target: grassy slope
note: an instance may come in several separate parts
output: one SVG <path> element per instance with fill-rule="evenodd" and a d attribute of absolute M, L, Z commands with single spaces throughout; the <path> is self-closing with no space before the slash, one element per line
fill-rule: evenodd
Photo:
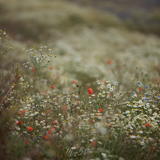
<path fill-rule="evenodd" d="M 34 46 L 39 47 L 47 44 L 49 47 L 54 48 L 57 58 L 52 64 L 54 68 L 53 74 L 60 74 L 61 82 L 62 83 L 76 79 L 80 79 L 83 83 L 87 83 L 97 78 L 104 78 L 110 80 L 117 80 L 127 84 L 128 82 L 134 74 L 137 66 L 139 68 L 139 72 L 143 71 L 152 73 L 156 73 L 158 69 L 160 49 L 160 43 L 158 37 L 151 35 L 146 35 L 133 31 L 128 31 L 118 19 L 111 15 L 104 15 L 90 8 L 81 8 L 71 3 L 62 1 L 39 0 L 17 1 L 8 0 L 0 2 L 1 11 L 0 24 L 0 28 L 5 27 L 11 38 L 11 45 L 14 46 L 14 50 L 12 54 L 13 60 L 22 62 L 26 60 L 26 55 L 22 53 L 21 49 Z M 111 66 L 107 63 L 110 58 L 113 62 Z M 118 69 L 114 74 L 111 68 L 115 71 L 116 66 Z M 8 62 L 12 60 L 11 56 L 7 61 Z"/>

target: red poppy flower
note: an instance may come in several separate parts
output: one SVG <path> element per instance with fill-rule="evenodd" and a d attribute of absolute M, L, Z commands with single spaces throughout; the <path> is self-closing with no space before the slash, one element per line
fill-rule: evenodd
<path fill-rule="evenodd" d="M 89 120 L 90 123 L 94 124 L 93 120 Z"/>
<path fill-rule="evenodd" d="M 75 80 L 73 80 L 73 83 L 76 84 L 78 82 Z"/>
<path fill-rule="evenodd" d="M 111 65 L 112 61 L 113 60 L 108 60 L 108 64 Z"/>
<path fill-rule="evenodd" d="M 101 109 L 99 109 L 99 112 L 103 112 L 103 110 Z"/>
<path fill-rule="evenodd" d="M 17 111 L 14 112 L 17 113 Z"/>
<path fill-rule="evenodd" d="M 49 110 L 45 112 L 47 113 L 51 112 L 49 111 Z"/>
<path fill-rule="evenodd" d="M 90 94 L 90 96 L 93 92 L 92 88 L 89 88 L 88 90 L 88 94 Z"/>
<path fill-rule="evenodd" d="M 17 121 L 17 125 L 18 125 L 22 124 L 22 121 Z"/>
<path fill-rule="evenodd" d="M 139 86 L 139 91 L 142 92 L 142 88 L 140 87 Z"/>
<path fill-rule="evenodd" d="M 46 132 L 49 134 L 51 134 L 51 131 L 49 130 Z"/>
<path fill-rule="evenodd" d="M 92 140 L 90 144 L 90 145 L 95 146 L 95 142 Z"/>
<path fill-rule="evenodd" d="M 151 151 L 155 151 L 155 147 L 153 147 L 152 146 Z"/>
<path fill-rule="evenodd" d="M 25 143 L 28 144 L 30 142 L 27 140 L 25 140 Z"/>
<path fill-rule="evenodd" d="M 61 109 L 66 110 L 67 110 L 67 106 L 63 106 L 65 107 L 61 107 Z"/>
<path fill-rule="evenodd" d="M 35 72 L 35 68 L 33 66 L 32 71 L 33 72 Z"/>
<path fill-rule="evenodd" d="M 44 138 L 47 139 L 49 138 L 49 135 L 45 135 Z"/>
<path fill-rule="evenodd" d="M 53 124 L 57 124 L 58 126 L 59 122 L 53 121 Z"/>
<path fill-rule="evenodd" d="M 50 129 L 54 129 L 55 131 L 55 127 L 50 127 Z"/>
<path fill-rule="evenodd" d="M 23 114 L 27 111 L 26 110 L 22 110 L 22 115 L 25 115 Z"/>
<path fill-rule="evenodd" d="M 22 110 L 22 113 L 25 113 L 26 111 L 27 110 Z"/>
<path fill-rule="evenodd" d="M 51 89 L 55 89 L 55 86 L 50 86 Z"/>
<path fill-rule="evenodd" d="M 28 127 L 28 130 L 31 131 L 34 129 L 32 127 Z"/>
<path fill-rule="evenodd" d="M 150 124 L 148 123 L 146 123 L 145 126 L 150 127 Z"/>

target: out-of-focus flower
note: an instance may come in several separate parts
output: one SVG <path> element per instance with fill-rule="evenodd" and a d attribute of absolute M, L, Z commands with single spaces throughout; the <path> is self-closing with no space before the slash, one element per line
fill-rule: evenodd
<path fill-rule="evenodd" d="M 112 64 L 112 60 L 108 60 L 108 64 L 111 65 Z"/>
<path fill-rule="evenodd" d="M 112 88 L 110 88 L 110 92 L 111 92 L 115 89 Z"/>
<path fill-rule="evenodd" d="M 33 131 L 33 128 L 32 127 L 28 127 L 29 132 L 30 131 Z"/>
<path fill-rule="evenodd" d="M 139 81 L 136 83 L 141 84 L 141 82 Z"/>
<path fill-rule="evenodd" d="M 99 109 L 99 112 L 103 112 L 103 109 Z"/>
<path fill-rule="evenodd" d="M 25 143 L 28 144 L 30 142 L 27 140 L 25 140 Z"/>
<path fill-rule="evenodd" d="M 92 88 L 89 88 L 88 90 L 88 94 L 90 94 L 90 96 L 93 92 Z"/>
<path fill-rule="evenodd" d="M 47 139 L 49 138 L 49 135 L 45 135 L 44 138 Z"/>
<path fill-rule="evenodd" d="M 49 110 L 45 112 L 47 113 L 51 112 L 49 111 Z"/>
<path fill-rule="evenodd" d="M 33 66 L 32 71 L 33 72 L 35 72 L 35 68 Z"/>
<path fill-rule="evenodd" d="M 55 89 L 55 86 L 50 86 L 51 89 Z"/>
<path fill-rule="evenodd" d="M 73 80 L 73 83 L 76 84 L 78 82 L 75 80 Z"/>
<path fill-rule="evenodd" d="M 46 132 L 49 134 L 51 134 L 51 131 L 49 130 Z"/>
<path fill-rule="evenodd" d="M 139 91 L 142 92 L 142 88 L 140 87 L 139 86 Z"/>
<path fill-rule="evenodd" d="M 17 121 L 17 123 L 18 125 L 22 124 L 22 121 Z"/>
<path fill-rule="evenodd" d="M 107 130 L 105 126 L 101 123 L 99 122 L 97 122 L 94 124 L 96 129 L 97 129 L 97 131 L 103 135 L 106 135 L 107 134 Z"/>
<path fill-rule="evenodd" d="M 94 147 L 95 146 L 95 142 L 92 140 L 90 144 L 90 145 Z"/>
<path fill-rule="evenodd" d="M 150 124 L 148 123 L 146 123 L 145 126 L 150 127 Z"/>
<path fill-rule="evenodd" d="M 63 110 L 67 110 L 67 106 L 64 106 L 60 108 Z"/>
<path fill-rule="evenodd" d="M 26 110 L 22 110 L 22 115 L 25 115 L 23 114 L 27 111 Z"/>

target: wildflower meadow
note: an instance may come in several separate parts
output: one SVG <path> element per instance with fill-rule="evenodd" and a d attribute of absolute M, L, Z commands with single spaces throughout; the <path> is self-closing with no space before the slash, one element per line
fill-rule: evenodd
<path fill-rule="evenodd" d="M 147 35 L 134 31 L 132 32 L 125 28 L 121 22 L 113 16 L 110 21 L 104 15 L 90 9 L 82 9 L 67 2 L 40 2 L 37 0 L 34 2 L 29 0 L 24 6 L 19 2 L 15 5 L 11 0 L 9 4 L 3 4 L 8 10 L 4 8 L 4 22 L 0 17 L 0 160 L 102 160 L 160 160 L 160 65 L 159 61 L 160 49 L 160 42 L 158 37 L 154 35 Z M 2 22 L 6 24 L 5 20 L 13 25 L 18 23 L 19 31 L 16 27 L 11 30 L 9 28 L 1 28 Z M 46 18 L 54 11 L 55 18 L 54 23 Z M 17 16 L 15 22 L 9 21 L 9 15 Z M 38 13 L 36 7 L 40 7 L 43 14 Z M 32 31 L 34 25 L 39 29 Z M 22 21 L 26 24 L 21 29 Z M 21 16 L 17 11 L 22 9 Z M 43 22 L 48 28 L 44 29 Z M 36 20 L 34 16 L 40 14 Z M 50 11 L 50 7 L 56 9 Z M 45 9 L 48 10 L 44 15 Z"/>

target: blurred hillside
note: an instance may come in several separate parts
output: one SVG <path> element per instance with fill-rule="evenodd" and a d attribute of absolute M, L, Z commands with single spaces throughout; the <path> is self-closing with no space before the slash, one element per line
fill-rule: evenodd
<path fill-rule="evenodd" d="M 106 13 L 109 13 L 114 15 L 122 20 L 127 28 L 140 31 L 146 33 L 152 33 L 160 35 L 160 1 L 158 0 L 111 0 L 68 0 L 75 3 L 77 3 L 82 6 L 88 7 L 92 7 Z"/>

